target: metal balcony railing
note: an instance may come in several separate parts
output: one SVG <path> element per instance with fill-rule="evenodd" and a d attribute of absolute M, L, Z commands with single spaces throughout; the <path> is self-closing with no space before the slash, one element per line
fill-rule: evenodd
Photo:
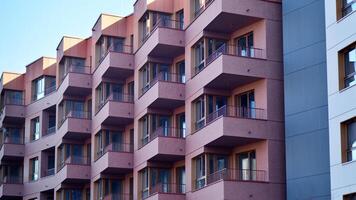
<path fill-rule="evenodd" d="M 205 11 L 205 9 L 215 0 L 206 0 L 204 4 L 199 7 L 200 8 L 195 9 L 194 14 L 194 19 L 198 17 L 199 15 Z"/>
<path fill-rule="evenodd" d="M 159 183 L 155 185 L 150 187 L 149 194 L 152 195 L 158 193 L 178 194 L 185 194 L 185 184 L 166 183 L 165 183 Z"/>
<path fill-rule="evenodd" d="M 91 112 L 83 111 L 79 111 L 71 110 L 73 111 L 69 111 L 66 115 L 65 114 L 59 122 L 58 127 L 62 127 L 61 126 L 65 121 L 66 120 L 69 118 L 84 119 L 91 119 Z"/>
<path fill-rule="evenodd" d="M 58 171 L 60 171 L 64 166 L 69 165 L 90 165 L 90 158 L 85 156 L 74 156 L 72 155 L 70 156 L 64 160 L 60 161 L 58 165 Z"/>
<path fill-rule="evenodd" d="M 184 28 L 184 23 L 183 21 L 179 21 L 170 19 L 163 18 L 159 18 L 155 24 L 151 27 L 150 31 L 145 34 L 142 38 L 142 42 L 141 47 L 147 40 L 157 28 L 167 28 L 179 30 L 183 30 Z"/>
<path fill-rule="evenodd" d="M 107 152 L 126 152 L 128 153 L 133 152 L 133 144 L 125 143 L 111 143 L 105 147 L 101 149 L 98 149 L 96 153 L 97 155 L 97 159 L 98 159 L 102 156 Z"/>
<path fill-rule="evenodd" d="M 225 181 L 240 181 L 261 182 L 266 182 L 267 180 L 266 175 L 266 171 L 262 170 L 239 169 L 230 169 L 224 168 L 224 169 L 214 172 L 206 176 L 206 180 L 205 177 L 199 178 L 195 180 L 195 189 L 199 189 L 208 185 L 222 180 Z"/>
<path fill-rule="evenodd" d="M 49 168 L 51 169 L 46 169 L 44 172 L 44 176 L 43 177 L 51 176 L 55 174 L 55 168 Z"/>
<path fill-rule="evenodd" d="M 108 97 L 100 102 L 99 103 L 97 107 L 97 112 L 101 110 L 108 101 L 119 102 L 133 103 L 134 101 L 134 96 L 130 94 L 118 93 L 114 92 L 116 93 L 111 93 Z"/>
<path fill-rule="evenodd" d="M 239 107 L 225 105 L 221 107 L 215 111 L 207 115 L 206 118 L 195 122 L 195 129 L 198 130 L 204 127 L 210 123 L 221 117 L 234 117 L 239 118 L 254 119 L 258 119 L 265 120 L 266 118 L 266 113 L 264 109 L 257 108 Z"/>
<path fill-rule="evenodd" d="M 0 180 L 0 185 L 5 184 L 22 184 L 23 182 L 23 177 L 19 176 L 6 176 L 2 177 L 2 180 Z"/>
<path fill-rule="evenodd" d="M 263 59 L 264 57 L 264 50 L 259 48 L 252 48 L 235 46 L 233 45 L 223 44 L 209 55 L 208 55 L 206 59 L 199 63 L 195 68 L 195 75 L 202 71 L 205 68 L 211 63 L 215 60 L 222 55 L 229 55 L 243 57 L 254 58 L 258 58 Z"/>
<path fill-rule="evenodd" d="M 154 86 L 157 82 L 161 81 L 166 82 L 176 83 L 180 83 L 184 84 L 186 80 L 185 79 L 185 75 L 183 74 L 169 73 L 163 72 L 161 72 L 157 74 L 149 83 L 145 84 L 145 86 L 141 88 L 141 92 L 140 96 L 144 95 L 150 88 Z"/>
<path fill-rule="evenodd" d="M 141 148 L 153 140 L 158 137 L 163 137 L 180 138 L 184 138 L 186 134 L 186 130 L 181 128 L 167 127 L 160 127 L 158 128 L 150 134 L 147 135 L 143 138 L 142 138 L 140 143 L 139 146 Z"/>

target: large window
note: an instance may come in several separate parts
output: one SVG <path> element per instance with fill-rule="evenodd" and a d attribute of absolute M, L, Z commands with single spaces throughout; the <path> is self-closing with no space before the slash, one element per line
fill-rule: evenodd
<path fill-rule="evenodd" d="M 342 140 L 342 145 L 343 153 L 342 151 L 343 157 L 343 161 L 346 162 L 352 161 L 356 160 L 356 117 L 354 118 L 349 120 L 341 124 Z"/>
<path fill-rule="evenodd" d="M 239 174 L 240 172 L 239 176 L 241 180 L 256 180 L 257 165 L 256 164 L 256 155 L 255 151 L 249 151 L 251 152 L 246 152 L 237 154 L 237 163 Z"/>
<path fill-rule="evenodd" d="M 237 55 L 241 56 L 254 57 L 255 57 L 255 52 L 253 38 L 253 33 L 249 33 L 247 34 L 242 36 L 236 39 L 236 49 Z"/>
<path fill-rule="evenodd" d="M 342 17 L 343 17 L 356 10 L 356 1 L 354 0 L 341 0 L 342 2 Z"/>
<path fill-rule="evenodd" d="M 37 117 L 31 120 L 31 141 L 34 141 L 39 139 L 40 137 L 40 121 L 39 117 Z"/>
<path fill-rule="evenodd" d="M 31 159 L 29 163 L 30 165 L 30 174 L 29 172 L 30 177 L 30 181 L 37 181 L 39 178 L 39 162 L 38 157 Z"/>
<path fill-rule="evenodd" d="M 341 51 L 341 54 L 343 58 L 343 66 L 339 66 L 341 67 L 340 72 L 344 71 L 343 75 L 341 72 L 341 78 L 343 77 L 344 86 L 345 88 L 356 84 L 356 44 L 354 44 Z"/>
<path fill-rule="evenodd" d="M 205 161 L 205 154 L 199 156 L 194 160 L 195 162 L 195 168 L 196 180 L 195 184 L 196 189 L 198 189 L 204 187 L 206 184 L 206 178 Z"/>
<path fill-rule="evenodd" d="M 196 74 L 201 71 L 204 67 L 205 56 L 204 53 L 205 53 L 204 48 L 204 40 L 202 40 L 193 46 L 193 50 L 195 63 L 195 74 Z"/>
<path fill-rule="evenodd" d="M 146 168 L 141 171 L 141 182 L 142 186 L 141 184 L 142 190 L 142 198 L 147 198 L 149 195 L 149 175 L 148 168 Z"/>
<path fill-rule="evenodd" d="M 45 95 L 45 81 L 44 77 L 40 77 L 42 78 L 39 78 L 33 81 L 33 98 L 31 99 L 36 100 L 43 98 Z"/>
<path fill-rule="evenodd" d="M 141 141 L 140 146 L 142 146 L 148 143 L 152 140 L 159 136 L 165 137 L 169 136 L 180 137 L 176 134 L 176 130 L 179 130 L 177 129 L 172 129 L 171 124 L 171 117 L 167 115 L 166 115 L 149 114 L 140 119 L 140 124 L 142 133 L 141 136 Z"/>
<path fill-rule="evenodd" d="M 235 101 L 236 99 L 237 111 L 238 112 L 237 115 L 239 115 L 241 117 L 252 118 L 256 118 L 256 109 L 255 96 L 254 91 L 249 91 L 244 93 L 243 93 L 236 96 Z"/>
<path fill-rule="evenodd" d="M 118 199 L 118 200 L 122 198 L 123 191 L 123 185 L 122 180 L 116 179 L 101 179 L 96 183 L 97 195 L 97 199 Z M 110 197 L 111 195 L 111 198 L 107 198 Z"/>
<path fill-rule="evenodd" d="M 130 150 L 129 146 L 124 144 L 123 142 L 124 140 L 123 135 L 121 131 L 117 131 L 101 130 L 96 136 L 96 152 L 97 158 L 98 158 L 108 151 L 113 151 L 117 152 L 122 151 L 130 151 Z"/>
<path fill-rule="evenodd" d="M 196 121 L 195 128 L 197 130 L 205 126 L 205 105 L 204 96 L 202 96 L 197 101 L 196 100 L 194 104 L 195 110 L 195 117 Z"/>

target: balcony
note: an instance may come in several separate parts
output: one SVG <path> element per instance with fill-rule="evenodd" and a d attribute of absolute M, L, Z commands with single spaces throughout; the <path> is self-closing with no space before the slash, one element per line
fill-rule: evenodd
<path fill-rule="evenodd" d="M 1 145 L 0 150 L 0 161 L 2 161 L 8 159 L 13 160 L 15 159 L 22 160 L 25 154 L 25 152 L 24 139 L 21 137 L 15 137 L 11 136 L 13 137 L 5 137 L 0 145 Z"/>
<path fill-rule="evenodd" d="M 58 123 L 58 132 L 60 136 L 66 139 L 80 139 L 89 138 L 91 135 L 91 112 L 79 111 L 74 111 L 72 110 L 67 113 Z"/>
<path fill-rule="evenodd" d="M 242 170 L 228 169 L 224 169 L 209 175 L 204 179 L 200 178 L 200 179 L 194 181 L 196 190 L 189 194 L 189 198 L 194 199 L 248 199 L 252 196 L 256 199 L 282 199 L 272 195 L 277 195 L 275 187 L 268 183 L 266 177 L 266 172 L 258 170 Z"/>
<path fill-rule="evenodd" d="M 100 173 L 117 174 L 124 174 L 130 172 L 132 172 L 133 166 L 133 145 L 131 144 L 119 143 L 111 143 L 103 149 L 97 151 L 97 159 L 93 165 L 92 168 L 92 174 L 96 175 Z"/>
<path fill-rule="evenodd" d="M 8 177 L 3 177 L 0 184 L 0 199 L 15 199 L 17 198 L 22 199 L 23 195 L 23 181 L 22 177 L 18 176 L 6 176 Z"/>
<path fill-rule="evenodd" d="M 246 26 L 255 22 L 262 19 L 279 20 L 281 15 L 280 4 L 272 2 L 264 1 L 255 1 L 233 0 L 209 0 L 204 4 L 200 8 L 192 9 L 192 13 L 193 17 L 189 25 L 186 30 L 186 41 L 190 41 L 199 33 L 205 30 L 207 31 L 225 33 L 231 33 L 236 30 Z"/>
<path fill-rule="evenodd" d="M 244 145 L 255 142 L 268 139 L 273 139 L 278 140 L 283 132 L 283 124 L 273 121 L 267 120 L 266 112 L 264 109 L 227 106 L 222 107 L 204 118 L 193 124 L 193 133 L 187 137 L 187 151 L 190 152 L 200 147 L 207 146 L 217 146 L 232 147 L 240 145 Z"/>
<path fill-rule="evenodd" d="M 182 22 L 173 20 L 165 19 L 160 18 L 157 22 L 146 35 L 143 36 L 141 40 L 141 47 L 137 51 L 135 55 L 140 61 L 148 56 L 173 58 L 183 54 L 185 46 L 185 34 L 183 30 Z"/>
<path fill-rule="evenodd" d="M 58 90 L 59 93 L 64 95 L 85 96 L 89 95 L 91 93 L 92 87 L 92 79 L 90 69 L 90 67 L 82 66 L 84 67 L 74 66 L 68 66 L 67 68 L 67 72 L 61 77 L 60 78 L 60 84 Z"/>
<path fill-rule="evenodd" d="M 24 99 L 12 98 L 6 98 L 4 104 L 2 108 L 0 108 L 0 126 L 7 123 L 16 124 L 23 124 L 25 120 L 25 112 Z"/>
<path fill-rule="evenodd" d="M 164 199 L 184 200 L 186 199 L 185 194 L 185 185 L 183 184 L 160 183 L 159 183 L 154 186 L 151 186 L 148 191 L 142 192 L 143 199 L 149 200 Z"/>
<path fill-rule="evenodd" d="M 179 107 L 184 105 L 185 101 L 185 83 L 184 76 L 178 74 L 164 73 L 159 73 L 156 77 L 145 86 L 141 90 L 140 96 L 138 102 L 136 106 L 141 106 L 136 110 L 140 111 L 145 108 L 149 107 L 153 108 L 172 109 Z"/>
<path fill-rule="evenodd" d="M 141 163 L 144 161 L 175 161 L 179 160 L 184 159 L 185 153 L 185 139 L 184 137 L 185 133 L 185 129 L 174 128 L 170 127 L 161 127 L 157 129 L 153 133 L 149 134 L 139 141 L 139 149 L 135 158 L 137 162 L 135 163 Z"/>
<path fill-rule="evenodd" d="M 134 56 L 132 50 L 132 46 L 124 45 L 123 45 L 119 47 L 121 48 L 113 48 L 113 46 L 110 46 L 106 54 L 100 59 L 98 63 L 99 63 L 93 74 L 93 78 L 94 82 L 101 82 L 101 79 L 104 78 L 125 79 L 133 75 L 134 71 Z"/>
<path fill-rule="evenodd" d="M 63 161 L 59 163 L 56 176 L 56 179 L 60 180 L 60 182 L 81 182 L 79 183 L 88 182 L 90 179 L 90 158 L 83 156 L 69 156 L 68 158 Z"/>
<path fill-rule="evenodd" d="M 126 125 L 133 122 L 134 114 L 134 103 L 133 105 L 134 100 L 132 95 L 115 93 L 112 93 L 106 100 L 100 103 L 99 104 L 97 110 L 98 110 L 93 121 L 93 127 L 96 127 L 102 124 L 113 125 Z"/>
<path fill-rule="evenodd" d="M 198 90 L 203 87 L 218 89 L 227 89 L 231 90 L 237 87 L 262 79 L 270 78 L 271 79 L 280 79 L 282 76 L 281 72 L 278 67 L 279 63 L 265 59 L 265 51 L 262 49 L 253 48 L 247 49 L 241 49 L 235 46 L 222 45 L 210 55 L 198 66 L 194 67 L 192 79 L 189 82 L 189 94 L 194 93 Z"/>

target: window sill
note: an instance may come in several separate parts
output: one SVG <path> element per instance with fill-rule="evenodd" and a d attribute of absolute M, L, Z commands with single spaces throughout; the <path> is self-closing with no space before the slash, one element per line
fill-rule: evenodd
<path fill-rule="evenodd" d="M 353 161 L 347 161 L 342 163 L 342 166 L 351 165 L 349 164 L 356 163 L 356 160 L 351 160 Z"/>
<path fill-rule="evenodd" d="M 344 88 L 340 90 L 339 89 L 339 93 L 345 92 L 346 91 L 353 87 L 356 87 L 356 84 L 349 86 Z"/>
<path fill-rule="evenodd" d="M 336 23 L 339 23 L 350 16 L 351 15 L 356 12 L 356 10 L 355 10 L 351 12 L 346 15 L 341 17 L 342 18 L 337 19 Z"/>

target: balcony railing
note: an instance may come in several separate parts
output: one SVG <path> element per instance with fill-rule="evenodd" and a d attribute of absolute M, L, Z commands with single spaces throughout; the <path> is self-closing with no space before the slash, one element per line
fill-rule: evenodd
<path fill-rule="evenodd" d="M 195 75 L 199 73 L 200 72 L 221 55 L 229 55 L 242 57 L 255 58 L 263 59 L 264 57 L 264 51 L 263 49 L 255 48 L 245 48 L 232 45 L 223 44 L 209 55 L 207 57 L 204 61 L 200 62 L 195 68 Z"/>
<path fill-rule="evenodd" d="M 64 115 L 60 121 L 59 122 L 58 127 L 62 127 L 61 126 L 65 121 L 66 120 L 69 118 L 84 119 L 91 119 L 91 112 L 83 111 L 78 111 L 72 110 L 67 113 L 67 115 Z"/>
<path fill-rule="evenodd" d="M 195 180 L 195 189 L 199 189 L 208 185 L 222 180 L 225 181 L 240 181 L 261 182 L 266 182 L 266 171 L 261 170 L 237 169 L 229 169 L 225 168 L 223 169 L 215 172 L 206 176 L 206 181 L 204 177 L 203 178 L 199 178 Z"/>
<path fill-rule="evenodd" d="M 44 172 L 44 176 L 43 177 L 51 176 L 55 174 L 55 168 L 49 168 L 51 169 L 46 169 Z"/>
<path fill-rule="evenodd" d="M 130 94 L 118 93 L 111 93 L 106 99 L 100 102 L 99 103 L 97 107 L 97 112 L 101 110 L 108 101 L 118 102 L 133 103 L 134 101 L 134 96 Z"/>
<path fill-rule="evenodd" d="M 266 171 L 261 170 L 237 169 L 225 169 L 227 168 L 220 170 L 211 174 L 207 175 L 207 184 L 210 184 L 221 180 L 228 181 L 250 181 L 265 182 L 266 180 Z"/>
<path fill-rule="evenodd" d="M 12 136 L 12 134 L 10 133 L 4 133 L 11 136 L 4 136 L 6 137 L 2 138 L 1 144 L 0 144 L 2 148 L 3 143 L 4 144 L 24 144 L 24 137 L 20 136 L 19 137 L 17 136 Z"/>
<path fill-rule="evenodd" d="M 199 15 L 205 11 L 205 9 L 215 0 L 206 0 L 205 3 L 198 8 L 194 11 L 194 19 L 196 19 Z"/>
<path fill-rule="evenodd" d="M 48 127 L 46 131 L 46 134 L 43 136 L 54 134 L 56 130 L 56 127 L 54 126 L 52 127 Z"/>
<path fill-rule="evenodd" d="M 132 54 L 133 52 L 133 47 L 130 45 L 119 44 L 117 45 L 110 45 L 106 52 L 103 54 L 97 62 L 97 67 L 98 67 L 110 52 L 121 53 Z"/>
<path fill-rule="evenodd" d="M 356 0 L 351 0 L 353 1 L 348 1 L 350 2 L 346 3 L 346 5 L 343 5 L 342 11 L 342 15 L 343 17 L 356 10 Z"/>
<path fill-rule="evenodd" d="M 163 183 L 159 183 L 150 187 L 149 194 L 152 195 L 153 195 L 157 193 L 177 194 L 185 194 L 185 184 Z"/>
<path fill-rule="evenodd" d="M 256 108 L 241 107 L 229 106 L 225 105 L 215 111 L 211 113 L 206 116 L 205 120 L 200 120 L 196 122 L 195 123 L 195 129 L 198 130 L 202 128 L 211 123 L 217 119 L 221 117 L 234 117 L 238 118 L 255 119 L 266 120 L 266 113 L 264 109 Z"/>
<path fill-rule="evenodd" d="M 64 160 L 59 162 L 58 169 L 59 172 L 65 165 L 90 165 L 90 158 L 85 156 L 69 156 L 68 158 Z"/>
<path fill-rule="evenodd" d="M 3 180 L 0 180 L 0 185 L 5 184 L 22 184 L 23 182 L 23 177 L 19 176 L 5 176 L 1 179 Z"/>
<path fill-rule="evenodd" d="M 71 65 L 69 66 L 63 66 L 66 68 L 66 72 L 60 77 L 60 82 L 62 83 L 65 78 L 66 77 L 68 73 L 72 73 L 85 74 L 90 74 L 91 72 L 91 70 L 89 66 L 81 66 Z"/>
<path fill-rule="evenodd" d="M 126 152 L 128 153 L 133 152 L 133 144 L 125 143 L 111 143 L 102 149 L 98 149 L 97 154 L 97 159 L 98 159 L 102 156 L 107 152 Z"/>
<path fill-rule="evenodd" d="M 184 28 L 184 22 L 170 19 L 160 18 L 152 27 L 150 31 L 146 33 L 147 34 L 142 37 L 142 42 L 141 46 L 143 45 L 152 34 L 157 28 L 167 28 L 179 30 L 183 30 Z"/>
<path fill-rule="evenodd" d="M 186 130 L 182 128 L 166 127 L 160 127 L 153 131 L 152 133 L 145 136 L 141 139 L 140 148 L 141 148 L 153 140 L 158 137 L 163 137 L 180 138 L 184 138 L 186 133 Z"/>
<path fill-rule="evenodd" d="M 4 107 L 7 105 L 16 105 L 21 106 L 25 104 L 24 99 L 24 98 L 7 97 L 5 97 L 4 101 L 1 105 L 0 103 L 0 116 L 2 115 Z"/>
<path fill-rule="evenodd" d="M 131 194 L 126 194 L 118 193 L 116 194 L 115 193 L 107 195 L 104 197 L 98 199 L 107 200 L 131 200 L 133 199 L 133 195 Z"/>
<path fill-rule="evenodd" d="M 161 81 L 165 82 L 180 83 L 184 84 L 186 80 L 185 81 L 185 76 L 184 74 L 180 74 L 170 73 L 161 72 L 157 74 L 155 78 L 154 78 L 142 88 L 141 89 L 141 94 L 140 96 L 144 95 L 150 88 L 154 86 L 157 82 Z"/>

